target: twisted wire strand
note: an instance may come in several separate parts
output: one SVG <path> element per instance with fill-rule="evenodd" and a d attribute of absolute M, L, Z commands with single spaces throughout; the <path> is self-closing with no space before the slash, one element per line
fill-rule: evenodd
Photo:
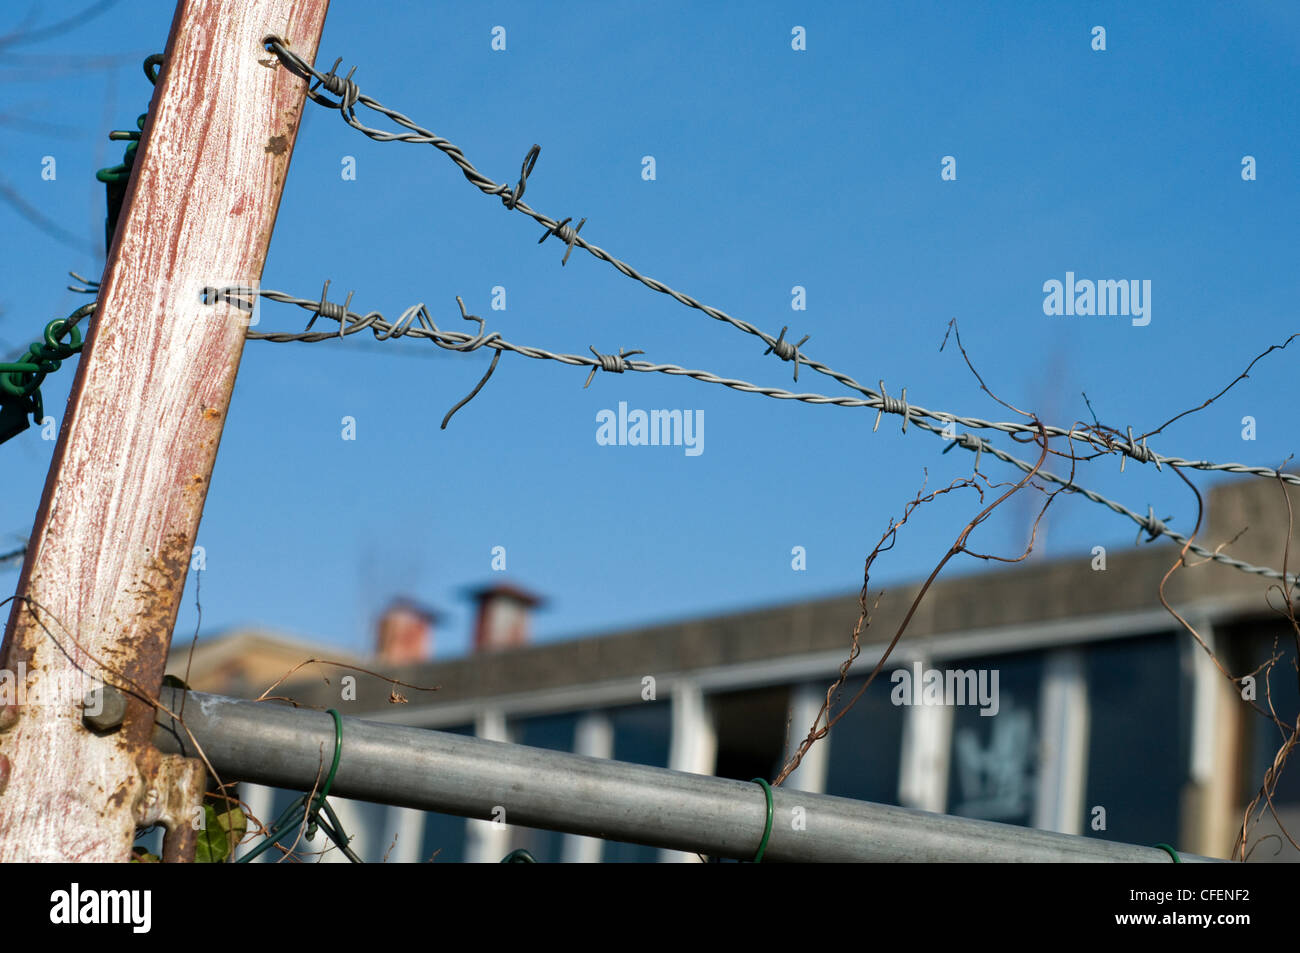
<path fill-rule="evenodd" d="M 858 403 L 813 395 L 787 395 L 784 399 L 799 399 L 814 403 L 839 403 L 844 406 L 881 406 L 873 401 L 893 401 L 881 392 L 873 391 L 850 376 L 804 354 L 799 348 L 784 339 L 786 328 L 775 338 L 748 322 L 725 313 L 644 274 L 577 234 L 586 218 L 575 228 L 568 226 L 569 218 L 558 221 L 538 212 L 520 199 L 541 148 L 535 145 L 526 156 L 517 186 L 497 183 L 476 168 L 459 147 L 418 124 L 405 115 L 361 93 L 352 77 L 356 67 L 343 78 L 334 73 L 342 59 L 338 59 L 328 73 L 321 73 L 286 47 L 280 37 L 267 37 L 267 47 L 286 65 L 307 79 L 316 79 L 308 94 L 316 103 L 338 110 L 345 123 L 375 141 L 429 144 L 448 156 L 481 192 L 501 198 L 506 208 L 523 213 L 547 229 L 541 240 L 554 234 L 567 244 L 564 263 L 575 245 L 647 287 L 765 342 L 768 352 L 795 364 L 795 381 L 801 364 L 864 395 L 866 402 Z M 1190 459 L 1160 454 L 1147 446 L 1145 438 L 1137 443 L 1128 427 L 1128 441 L 1095 430 L 1041 424 L 1047 435 L 1081 442 L 1100 452 L 1121 454 L 1121 471 L 1127 459 L 1183 468 L 1261 476 L 1300 486 L 1300 476 L 1268 467 Z M 956 424 L 971 430 L 992 430 L 1013 434 L 1038 434 L 1039 423 L 1000 422 L 932 410 L 916 404 L 907 404 L 904 422 L 926 418 L 945 424 Z M 355 106 L 362 105 L 410 131 L 400 132 L 370 128 L 356 118 Z M 315 91 L 322 86 L 340 99 L 334 102 Z M 783 397 L 785 393 L 757 391 L 773 397 Z"/>
<path fill-rule="evenodd" d="M 986 438 L 966 431 L 953 437 L 944 433 L 944 428 L 924 419 L 924 412 L 906 402 L 906 396 L 865 398 L 792 392 L 676 365 L 629 359 L 631 352 L 610 355 L 592 351 L 594 356 L 559 353 L 509 342 L 495 332 L 484 334 L 481 319 L 464 314 L 464 304 L 458 296 L 463 318 L 480 321 L 478 334 L 438 329 L 423 302 L 408 308 L 396 323 L 386 321 L 381 312 L 355 313 L 340 305 L 322 309 L 320 300 L 301 298 L 268 288 L 256 292 L 270 301 L 298 306 L 314 315 L 340 321 L 340 330 L 289 332 L 247 332 L 247 338 L 277 343 L 300 342 L 313 343 L 344 337 L 369 329 L 379 341 L 408 336 L 427 339 L 446 350 L 470 351 L 485 347 L 496 351 L 491 368 L 469 397 L 473 397 L 488 379 L 501 352 L 507 351 L 531 358 L 591 369 L 588 385 L 596 370 L 649 373 L 683 376 L 703 382 L 776 399 L 870 409 L 902 416 L 915 426 L 951 441 L 946 451 L 955 446 L 977 453 L 977 469 L 984 452 L 1027 473 L 1034 465 L 991 444 Z M 1117 502 L 1050 471 L 1040 469 L 1034 475 L 1103 506 L 1135 523 L 1150 541 L 1165 536 L 1182 547 L 1189 538 L 1169 528 L 1150 510 L 1145 517 Z M 1250 574 L 1285 581 L 1289 586 L 1300 582 L 1300 574 L 1285 574 L 1270 567 L 1257 566 L 1194 543 L 1188 547 L 1190 553 Z M 468 397 L 453 408 L 451 414 L 468 402 Z"/>

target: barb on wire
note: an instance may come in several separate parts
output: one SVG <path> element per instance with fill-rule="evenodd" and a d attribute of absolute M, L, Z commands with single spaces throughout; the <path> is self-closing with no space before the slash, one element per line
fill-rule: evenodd
<path fill-rule="evenodd" d="M 896 399 L 888 397 L 883 380 L 879 381 L 881 401 L 873 428 L 873 432 L 877 431 L 884 412 L 899 414 L 903 416 L 902 432 L 906 432 L 907 424 L 911 414 L 906 398 L 906 388 L 902 389 L 900 398 Z"/>
<path fill-rule="evenodd" d="M 584 385 L 584 389 L 589 387 L 598 369 L 611 373 L 622 373 L 630 366 L 627 358 L 632 355 L 644 354 L 644 350 L 637 350 L 625 351 L 622 347 L 617 355 L 608 355 L 597 352 L 594 346 L 588 346 L 592 353 L 599 360 L 599 364 L 592 367 Z"/>
<path fill-rule="evenodd" d="M 569 217 L 548 227 L 546 232 L 542 235 L 538 242 L 539 245 L 552 235 L 555 235 L 568 246 L 562 261 L 562 266 L 566 265 L 575 243 L 579 242 L 579 233 L 586 221 L 585 216 L 576 227 L 571 228 L 567 224 L 573 219 Z"/>
<path fill-rule="evenodd" d="M 100 282 L 85 277 L 74 271 L 69 270 L 69 275 L 80 284 L 74 285 L 70 284 L 66 286 L 69 291 L 82 294 L 98 294 L 100 287 Z"/>
<path fill-rule="evenodd" d="M 502 199 L 507 209 L 512 211 L 516 208 L 518 201 L 524 196 L 528 177 L 532 172 L 540 153 L 540 145 L 534 144 L 525 158 L 521 170 L 520 178 L 515 189 L 507 195 L 503 194 Z"/>
<path fill-rule="evenodd" d="M 964 432 L 957 435 L 942 452 L 944 454 L 948 453 L 955 446 L 959 445 L 968 450 L 974 449 L 976 453 L 976 462 L 973 469 L 978 472 L 983 453 L 986 443 L 984 438 L 972 433 Z"/>
<path fill-rule="evenodd" d="M 1140 523 L 1140 527 L 1136 542 L 1141 542 L 1142 533 L 1147 532 L 1147 542 L 1156 541 L 1161 535 L 1169 535 L 1165 523 L 1173 517 L 1166 517 L 1162 520 L 1155 517 L 1153 508 L 1149 505 L 1147 517 Z"/>
<path fill-rule="evenodd" d="M 776 340 L 770 345 L 764 353 L 765 355 L 775 353 L 782 361 L 794 361 L 794 379 L 797 383 L 800 358 L 798 350 L 811 336 L 806 334 L 796 345 L 784 340 L 785 335 L 789 327 L 784 325 Z"/>
<path fill-rule="evenodd" d="M 343 305 L 338 305 L 327 300 L 330 279 L 325 279 L 319 302 L 317 307 L 307 324 L 306 330 L 310 330 L 317 318 L 324 316 L 340 321 L 340 336 L 342 336 L 343 324 L 343 319 L 351 302 L 354 292 L 349 291 Z"/>
<path fill-rule="evenodd" d="M 1136 444 L 1131 426 L 1127 428 L 1128 442 L 1124 449 L 1124 454 L 1121 458 L 1120 470 L 1124 473 L 1124 467 L 1128 457 L 1132 457 L 1140 463 L 1154 462 L 1157 470 L 1161 470 L 1161 462 L 1158 456 L 1148 449 L 1145 436 L 1141 438 L 1141 444 Z"/>
<path fill-rule="evenodd" d="M 315 102 L 347 112 L 353 109 L 360 95 L 359 88 L 352 78 L 356 70 L 355 66 L 350 70 L 345 78 L 339 77 L 336 72 L 342 61 L 342 57 L 338 57 L 327 74 L 317 74 L 317 83 L 308 90 L 308 96 Z M 338 103 L 332 102 L 318 94 L 317 90 L 323 86 L 328 91 L 341 98 Z"/>
<path fill-rule="evenodd" d="M 619 358 L 622 370 L 685 377 L 743 392 L 779 399 L 847 407 L 860 407 L 900 415 L 917 427 L 944 438 L 944 428 L 923 418 L 927 415 L 901 397 L 860 398 L 795 392 L 719 376 L 707 371 L 629 359 L 628 354 L 587 356 L 554 352 L 509 342 L 496 333 L 474 335 L 437 328 L 422 303 L 408 310 L 396 325 L 385 321 L 381 313 L 373 311 L 361 316 L 349 311 L 340 318 L 340 331 L 267 332 L 247 330 L 247 338 L 282 343 L 294 341 L 313 343 L 370 330 L 379 340 L 406 335 L 427 339 L 447 350 L 466 350 L 466 344 L 478 341 L 480 346 L 519 354 L 525 357 L 593 369 L 605 369 L 605 361 Z M 1038 467 L 1034 475 L 1130 519 L 1135 525 L 1183 545 L 1188 538 L 1118 503 L 1067 478 Z M 1251 564 L 1192 542 L 1189 550 L 1197 555 L 1250 574 L 1283 580 L 1292 585 L 1300 581 L 1300 576 Z M 962 432 L 948 444 L 977 452 L 977 466 L 984 452 L 1027 473 L 1035 466 L 974 435 Z M 264 288 L 256 292 L 268 300 L 294 305 L 316 313 L 320 302 Z M 415 311 L 423 315 L 421 327 L 411 327 L 407 316 Z M 1284 482 L 1300 482 L 1293 474 L 1282 474 L 1277 477 Z M 1039 422 L 1038 432 L 1051 437 L 1051 428 Z M 1234 465 L 1214 465 L 1213 469 L 1228 469 Z M 935 419 L 946 420 L 948 414 Z"/>

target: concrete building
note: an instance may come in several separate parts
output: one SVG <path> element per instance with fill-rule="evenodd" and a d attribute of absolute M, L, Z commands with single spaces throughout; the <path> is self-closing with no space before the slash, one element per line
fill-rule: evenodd
<path fill-rule="evenodd" d="M 1275 608 L 1284 602 L 1275 581 L 1197 559 L 1168 578 L 1164 594 L 1235 677 L 1254 673 L 1255 685 L 1230 681 L 1159 600 L 1159 584 L 1176 560 L 1177 548 L 1166 542 L 943 575 L 931 589 L 876 682 L 785 783 L 794 788 L 1143 844 L 1170 843 L 1185 851 L 1228 857 L 1247 805 L 1286 736 L 1256 706 L 1293 728 L 1300 713 L 1294 629 Z M 360 717 L 741 779 L 774 776 L 811 725 L 847 653 L 859 608 L 858 593 L 540 645 L 521 644 L 532 596 L 514 586 L 479 590 L 478 651 L 467 657 L 390 665 L 384 671 L 409 683 L 441 686 L 435 693 L 399 689 L 409 702 L 393 704 L 388 682 L 360 674 L 346 698 L 337 678 L 283 687 L 300 702 Z M 368 861 L 496 861 L 519 846 L 545 861 L 694 860 L 696 856 L 508 826 L 386 806 L 339 801 L 336 805 L 357 851 Z M 1208 497 L 1203 544 L 1211 548 L 1236 538 L 1224 551 L 1256 565 L 1281 567 L 1288 529 L 1282 489 L 1275 481 L 1253 479 L 1220 484 Z M 833 710 L 857 693 L 919 590 L 919 585 L 891 587 L 873 612 L 858 658 Z M 1295 860 L 1298 856 L 1267 817 L 1251 830 L 1252 860 Z M 1282 822 L 1300 832 L 1299 764 L 1285 773 L 1273 796 Z M 262 816 L 274 817 L 294 794 L 251 787 L 244 796 Z M 1293 534 L 1291 572 L 1300 564 Z M 1260 667 L 1277 658 L 1268 678 Z"/>

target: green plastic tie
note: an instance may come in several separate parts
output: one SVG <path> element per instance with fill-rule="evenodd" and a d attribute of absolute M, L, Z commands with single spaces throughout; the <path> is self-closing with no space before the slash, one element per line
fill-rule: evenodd
<path fill-rule="evenodd" d="M 1174 847 L 1165 843 L 1158 843 L 1153 847 L 1166 851 L 1172 858 L 1174 863 L 1182 863 L 1181 859 L 1178 853 Z"/>
<path fill-rule="evenodd" d="M 306 833 L 308 840 L 313 839 L 317 829 L 319 812 L 323 809 L 329 810 L 326 801 L 339 766 L 342 746 L 342 728 L 341 717 L 338 711 L 330 708 L 327 712 L 333 717 L 335 728 L 335 749 L 332 766 L 323 786 L 315 809 L 312 813 L 312 821 Z M 337 825 L 337 819 L 330 811 L 330 817 Z"/>
<path fill-rule="evenodd" d="M 769 842 L 772 833 L 774 816 L 773 793 L 770 785 L 765 779 L 756 777 L 750 780 L 754 783 L 761 785 L 765 792 L 766 804 L 766 821 L 763 836 L 752 863 L 761 863 Z"/>
<path fill-rule="evenodd" d="M 318 829 L 323 829 L 329 838 L 354 863 L 362 862 L 348 845 L 350 840 L 332 807 L 326 800 L 330 792 L 340 763 L 342 746 L 342 723 L 339 711 L 329 708 L 328 713 L 333 717 L 335 732 L 335 748 L 333 762 L 313 807 L 310 794 L 304 794 L 289 805 L 268 831 L 265 839 L 236 862 L 243 863 L 250 862 L 274 845 L 279 843 L 306 820 L 310 823 L 305 835 L 311 841 Z M 319 817 L 323 811 L 325 818 Z"/>

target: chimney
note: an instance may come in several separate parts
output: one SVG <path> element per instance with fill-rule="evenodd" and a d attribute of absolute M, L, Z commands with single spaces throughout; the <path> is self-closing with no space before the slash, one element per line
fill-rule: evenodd
<path fill-rule="evenodd" d="M 385 664 L 398 665 L 427 661 L 433 654 L 433 625 L 437 618 L 436 613 L 407 599 L 395 599 L 382 613 L 377 626 L 376 655 L 378 661 Z"/>
<path fill-rule="evenodd" d="M 543 602 L 540 598 L 524 590 L 508 584 L 497 584 L 470 591 L 470 596 L 479 604 L 474 634 L 474 648 L 476 652 L 497 650 L 523 646 L 529 642 L 531 611 Z"/>

